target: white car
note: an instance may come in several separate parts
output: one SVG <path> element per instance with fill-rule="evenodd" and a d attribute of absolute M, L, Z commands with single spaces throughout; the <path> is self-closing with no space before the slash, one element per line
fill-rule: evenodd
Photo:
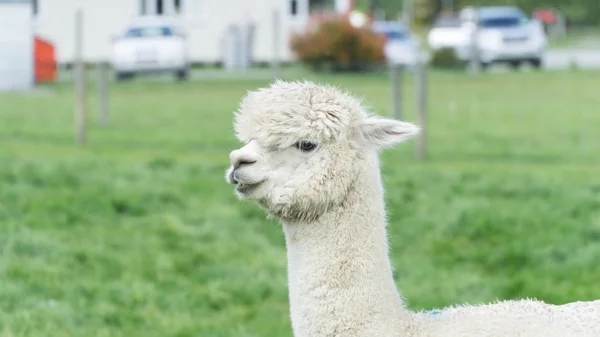
<path fill-rule="evenodd" d="M 119 37 L 113 40 L 111 63 L 119 80 L 130 78 L 137 74 L 170 72 L 174 74 L 176 78 L 182 80 L 187 78 L 190 66 L 187 42 L 185 35 L 175 20 L 167 18 L 151 16 L 145 16 L 139 18 L 130 24 Z"/>
<path fill-rule="evenodd" d="M 539 21 L 528 18 L 523 11 L 516 7 L 504 6 L 500 7 L 480 7 L 475 10 L 478 26 L 476 44 L 481 64 L 485 67 L 493 63 L 507 63 L 515 68 L 526 62 L 537 68 L 541 68 L 543 59 L 547 46 L 547 37 L 542 25 Z M 466 9 L 460 12 L 460 17 L 453 20 L 449 18 L 442 19 L 429 31 L 428 38 L 429 47 L 434 50 L 442 48 L 453 48 L 460 59 L 467 62 L 471 57 L 471 42 L 473 34 L 474 25 L 466 18 L 468 13 Z"/>
<path fill-rule="evenodd" d="M 375 21 L 372 25 L 372 29 L 375 33 L 385 35 L 386 41 L 384 48 L 384 52 L 386 59 L 389 63 L 403 65 L 409 67 L 415 66 L 419 60 L 420 51 L 418 39 L 414 36 L 406 26 L 400 22 L 396 21 Z"/>

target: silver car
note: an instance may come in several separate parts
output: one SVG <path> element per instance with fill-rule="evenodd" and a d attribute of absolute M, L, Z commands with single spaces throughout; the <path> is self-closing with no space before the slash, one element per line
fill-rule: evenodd
<path fill-rule="evenodd" d="M 497 7 L 480 7 L 475 10 L 477 25 L 476 44 L 481 64 L 485 66 L 495 63 L 507 63 L 515 68 L 526 62 L 537 68 L 541 68 L 543 59 L 547 46 L 547 38 L 541 22 L 528 18 L 522 10 L 516 7 L 508 6 L 499 6 Z M 470 60 L 472 54 L 471 50 L 474 25 L 468 19 L 468 9 L 463 9 L 455 25 L 446 24 L 433 27 L 429 33 L 428 40 L 430 47 L 434 50 L 446 47 L 454 48 L 458 57 L 463 60 Z"/>
<path fill-rule="evenodd" d="M 420 56 L 419 40 L 416 37 L 403 23 L 396 21 L 375 21 L 372 25 L 372 29 L 377 34 L 384 35 L 386 40 L 384 48 L 384 52 L 387 62 L 402 65 L 408 67 L 412 67 L 416 66 Z"/>

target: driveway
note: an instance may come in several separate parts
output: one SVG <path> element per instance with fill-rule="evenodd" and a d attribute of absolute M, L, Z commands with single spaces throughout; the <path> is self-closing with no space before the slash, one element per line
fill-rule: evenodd
<path fill-rule="evenodd" d="M 545 58 L 545 68 L 550 69 L 565 69 L 575 65 L 579 68 L 584 69 L 600 69 L 600 48 L 594 49 L 574 49 L 571 48 L 567 49 L 551 49 L 547 51 Z"/>

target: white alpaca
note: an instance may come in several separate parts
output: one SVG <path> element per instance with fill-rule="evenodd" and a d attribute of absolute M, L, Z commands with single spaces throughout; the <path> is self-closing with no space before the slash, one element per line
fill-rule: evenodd
<path fill-rule="evenodd" d="M 238 197 L 255 201 L 282 223 L 287 247 L 289 294 L 292 327 L 296 337 L 360 336 L 437 336 L 485 337 L 498 336 L 555 336 L 600 337 L 600 301 L 555 306 L 532 300 L 511 301 L 478 306 L 466 306 L 442 309 L 439 314 L 416 313 L 406 309 L 395 285 L 389 260 L 383 192 L 378 161 L 378 149 L 408 140 L 418 134 L 419 128 L 408 123 L 368 115 L 357 99 L 335 88 L 306 82 L 290 82 L 276 81 L 270 87 L 247 93 L 235 117 L 235 133 L 245 146 L 230 153 L 231 165 L 226 174 L 227 181 L 237 185 L 236 190 Z"/>

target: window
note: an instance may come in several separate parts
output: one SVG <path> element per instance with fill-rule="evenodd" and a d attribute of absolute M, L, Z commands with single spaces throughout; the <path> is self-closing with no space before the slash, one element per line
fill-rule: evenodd
<path fill-rule="evenodd" d="M 160 15 L 164 14 L 164 11 L 163 0 L 156 0 L 156 14 Z"/>
<path fill-rule="evenodd" d="M 462 22 L 461 21 L 459 17 L 442 16 L 435 21 L 433 25 L 435 27 L 441 27 L 456 28 L 461 27 Z"/>
<path fill-rule="evenodd" d="M 135 27 L 128 30 L 125 34 L 125 38 L 144 38 L 148 37 L 167 36 L 172 36 L 174 35 L 173 31 L 171 27 L 163 26 L 149 26 L 147 27 Z"/>
<path fill-rule="evenodd" d="M 144 15 L 148 14 L 147 5 L 147 1 L 145 0 L 139 0 L 140 2 L 140 15 Z"/>
<path fill-rule="evenodd" d="M 291 6 L 290 11 L 291 15 L 297 15 L 298 11 L 298 1 L 296 0 L 291 0 L 290 4 Z"/>
<path fill-rule="evenodd" d="M 309 9 L 311 12 L 314 11 L 330 10 L 335 9 L 335 1 L 331 0 L 309 0 Z"/>
<path fill-rule="evenodd" d="M 385 36 L 390 40 L 398 40 L 398 41 L 402 40 L 406 40 L 408 38 L 408 34 L 407 36 L 406 32 L 398 30 L 391 30 L 387 32 L 386 31 Z"/>
<path fill-rule="evenodd" d="M 480 21 L 480 26 L 487 28 L 497 28 L 514 27 L 519 26 L 525 22 L 527 18 L 517 17 L 510 17 L 501 17 L 487 18 Z"/>
<path fill-rule="evenodd" d="M 139 15 L 176 15 L 181 14 L 184 10 L 187 11 L 187 8 L 183 5 L 190 5 L 187 3 L 184 4 L 184 0 L 139 0 Z M 192 4 L 198 1 L 200 0 L 192 0 Z"/>

